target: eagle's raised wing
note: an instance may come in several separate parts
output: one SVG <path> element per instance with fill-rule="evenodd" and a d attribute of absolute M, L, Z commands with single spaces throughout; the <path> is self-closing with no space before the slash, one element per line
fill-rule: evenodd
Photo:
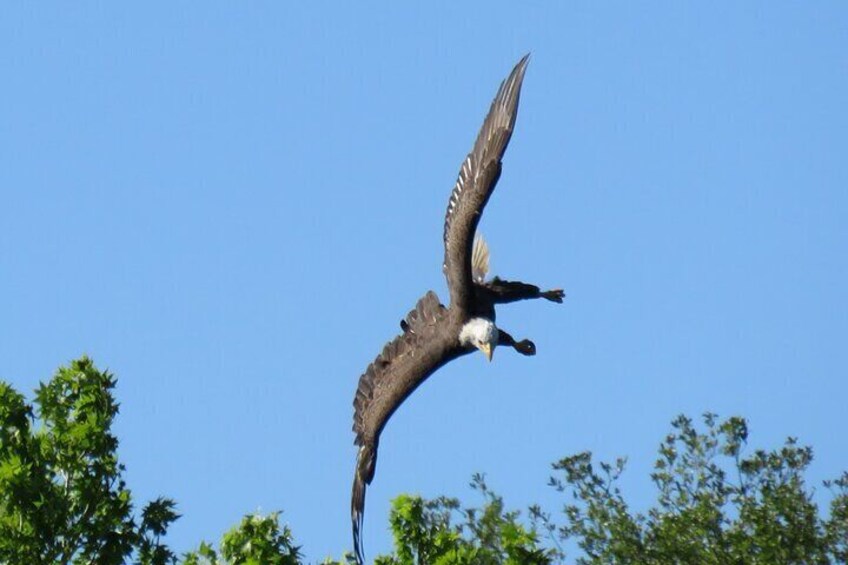
<path fill-rule="evenodd" d="M 450 197 L 446 215 L 444 230 L 445 258 L 443 267 L 449 287 L 452 311 L 456 317 L 464 317 L 472 310 L 473 296 L 472 282 L 473 278 L 471 261 L 473 237 L 482 212 L 501 174 L 501 161 L 512 134 L 516 118 L 521 86 L 529 59 L 527 54 L 518 63 L 500 87 L 481 128 L 472 150 L 462 164 L 457 180 Z"/>
<path fill-rule="evenodd" d="M 361 537 L 366 487 L 373 479 L 380 433 L 390 417 L 409 395 L 433 372 L 447 362 L 461 355 L 462 350 L 457 347 L 456 335 L 459 330 L 453 331 L 447 310 L 431 290 L 417 304 L 404 320 L 404 332 L 385 345 L 383 350 L 360 377 L 354 401 L 354 419 L 353 430 L 356 435 L 355 443 L 359 448 L 352 491 L 351 510 L 354 544 L 358 562 L 363 563 Z"/>

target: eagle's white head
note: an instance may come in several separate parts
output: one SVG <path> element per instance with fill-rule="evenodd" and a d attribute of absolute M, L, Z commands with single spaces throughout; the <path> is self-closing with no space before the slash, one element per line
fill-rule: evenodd
<path fill-rule="evenodd" d="M 462 327 L 459 338 L 462 345 L 471 346 L 475 347 L 485 354 L 488 360 L 491 361 L 494 350 L 497 345 L 499 337 L 499 331 L 492 320 L 477 317 L 470 320 Z"/>

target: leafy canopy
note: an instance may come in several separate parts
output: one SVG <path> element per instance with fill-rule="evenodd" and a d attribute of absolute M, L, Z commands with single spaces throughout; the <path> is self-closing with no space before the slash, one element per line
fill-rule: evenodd
<path fill-rule="evenodd" d="M 159 540 L 177 517 L 173 500 L 161 498 L 148 503 L 142 510 L 140 520 L 134 516 L 131 494 L 123 479 L 124 467 L 116 457 L 118 442 L 110 430 L 119 407 L 113 396 L 115 380 L 110 373 L 97 370 L 88 358 L 84 357 L 58 370 L 51 380 L 37 389 L 33 407 L 8 384 L 0 382 L 0 563 L 76 563 L 121 564 L 134 554 L 141 563 L 157 564 L 171 562 L 175 556 Z"/>
<path fill-rule="evenodd" d="M 632 512 L 616 484 L 624 468 L 625 460 L 599 464 L 597 471 L 588 452 L 563 459 L 553 465 L 558 474 L 550 478 L 550 486 L 570 496 L 563 510 L 565 522 L 559 526 L 538 507 L 530 508 L 534 523 L 544 528 L 553 540 L 575 540 L 583 553 L 575 562 L 582 564 L 617 563 L 663 564 L 672 563 L 700 563 L 707 564 L 844 563 L 848 561 L 848 473 L 824 485 L 833 491 L 829 518 L 822 517 L 803 476 L 813 457 L 811 448 L 800 446 L 790 437 L 782 447 L 773 451 L 756 450 L 748 457 L 742 455 L 749 434 L 746 420 L 735 416 L 720 422 L 714 414 L 704 414 L 705 431 L 699 432 L 688 417 L 680 416 L 672 422 L 672 431 L 661 444 L 651 477 L 658 490 L 657 504 L 644 514 Z"/>

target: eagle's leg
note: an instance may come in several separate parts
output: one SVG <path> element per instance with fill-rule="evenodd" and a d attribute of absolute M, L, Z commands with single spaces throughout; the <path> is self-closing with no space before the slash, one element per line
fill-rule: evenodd
<path fill-rule="evenodd" d="M 510 334 L 499 328 L 498 333 L 499 337 L 498 342 L 498 346 L 510 346 L 523 355 L 528 356 L 533 356 L 536 352 L 535 344 L 531 340 L 526 339 L 516 342 L 514 338 Z"/>
<path fill-rule="evenodd" d="M 558 303 L 562 303 L 566 293 L 561 289 L 554 289 L 545 291 L 541 291 L 538 286 L 516 281 L 505 281 L 496 277 L 485 285 L 493 295 L 496 303 L 508 303 L 521 300 L 543 298 L 550 301 Z"/>

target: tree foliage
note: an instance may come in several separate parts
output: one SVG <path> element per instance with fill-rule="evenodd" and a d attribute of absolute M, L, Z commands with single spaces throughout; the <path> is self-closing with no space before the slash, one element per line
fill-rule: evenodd
<path fill-rule="evenodd" d="M 709 564 L 848 563 L 848 473 L 823 485 L 832 493 L 828 513 L 821 512 L 804 477 L 814 453 L 791 437 L 778 450 L 746 452 L 748 429 L 746 420 L 735 416 L 725 420 L 706 413 L 701 430 L 688 418 L 680 415 L 661 444 L 651 477 L 657 489 L 656 503 L 644 513 L 631 509 L 618 485 L 626 460 L 595 463 L 588 451 L 554 462 L 550 485 L 566 498 L 561 511 L 553 514 L 533 505 L 524 521 L 518 511 L 507 510 L 502 498 L 489 489 L 482 475 L 474 475 L 470 486 L 483 498 L 479 506 L 464 507 L 456 498 L 440 497 L 430 500 L 404 494 L 394 499 L 389 519 L 394 541 L 393 552 L 375 557 L 374 565 L 543 565 L 566 562 L 631 564 L 702 563 Z M 32 404 L 6 383 L 0 382 L 0 563 L 136 563 L 155 565 L 181 562 L 187 565 L 297 565 L 304 562 L 289 527 L 280 524 L 279 513 L 248 516 L 223 536 L 217 548 L 204 542 L 195 550 L 178 557 L 163 541 L 170 525 L 178 518 L 174 501 L 163 497 L 150 502 L 136 512 L 117 457 L 118 440 L 110 430 L 119 408 L 113 394 L 115 378 L 84 357 L 58 370 L 51 380 L 39 386 Z M 341 561 L 325 560 L 324 565 L 350 565 L 354 559 L 349 552 Z"/>
<path fill-rule="evenodd" d="M 402 565 L 410 563 L 426 563 L 436 565 L 493 565 L 497 564 L 520 565 L 546 565 L 552 562 L 553 552 L 540 546 L 536 532 L 519 523 L 519 512 L 505 510 L 503 500 L 488 488 L 482 475 L 478 474 L 472 478 L 471 487 L 483 495 L 484 503 L 481 507 L 462 508 L 458 499 L 442 497 L 429 501 L 416 496 L 401 495 L 394 500 L 390 516 L 390 524 L 394 538 L 395 550 L 393 555 L 379 556 L 374 565 Z"/>
<path fill-rule="evenodd" d="M 588 452 L 559 460 L 552 468 L 560 473 L 550 478 L 550 485 L 572 498 L 564 507 L 565 523 L 559 526 L 539 508 L 530 509 L 536 523 L 542 524 L 553 539 L 575 540 L 584 554 L 575 560 L 581 564 L 620 563 L 660 564 L 673 563 L 701 563 L 706 564 L 845 563 L 848 559 L 848 473 L 824 485 L 833 491 L 829 518 L 822 517 L 803 476 L 813 457 L 811 448 L 799 446 L 793 437 L 775 451 L 755 450 L 749 457 L 742 454 L 748 435 L 747 421 L 736 416 L 720 422 L 714 414 L 704 415 L 705 432 L 699 432 L 688 417 L 680 416 L 672 422 L 672 431 L 661 444 L 651 477 L 658 490 L 657 504 L 644 514 L 631 512 L 616 483 L 624 468 L 624 460 L 600 464 L 597 471 Z"/>
<path fill-rule="evenodd" d="M 287 526 L 280 526 L 278 513 L 274 512 L 267 516 L 256 514 L 245 516 L 239 525 L 223 535 L 220 547 L 220 556 L 209 543 L 202 542 L 198 550 L 187 553 L 184 557 L 184 565 L 220 565 L 224 564 L 241 565 L 296 565 L 301 563 L 299 549 L 293 542 L 291 532 Z"/>
<path fill-rule="evenodd" d="M 112 395 L 116 382 L 110 373 L 97 370 L 88 358 L 84 357 L 58 370 L 51 380 L 37 389 L 33 407 L 8 384 L 0 382 L 0 563 L 79 563 L 120 564 L 134 554 L 141 563 L 162 564 L 173 561 L 174 556 L 159 540 L 177 516 L 173 500 L 162 498 L 149 503 L 143 508 L 140 522 L 134 515 L 131 493 L 123 479 L 124 466 L 118 462 L 116 452 L 118 441 L 110 431 L 119 406 Z"/>

